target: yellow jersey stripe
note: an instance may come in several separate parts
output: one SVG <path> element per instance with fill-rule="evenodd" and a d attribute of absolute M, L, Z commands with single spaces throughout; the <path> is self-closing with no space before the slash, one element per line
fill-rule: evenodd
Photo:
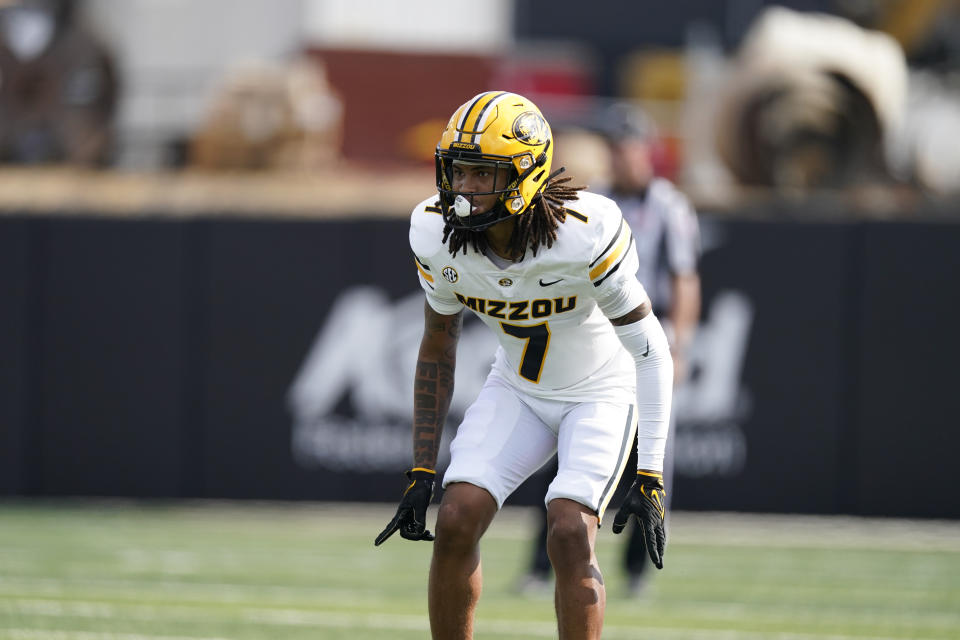
<path fill-rule="evenodd" d="M 621 254 L 620 259 L 613 266 L 608 269 L 603 276 L 593 281 L 594 287 L 598 287 L 608 278 L 616 272 L 627 257 L 627 250 Z M 633 242 L 632 235 L 631 233 L 627 245 L 632 246 Z"/>
<path fill-rule="evenodd" d="M 626 233 L 622 233 L 621 238 L 616 247 L 608 254 L 607 258 L 595 267 L 589 273 L 589 277 L 592 281 L 602 274 L 620 258 L 627 248 L 631 239 L 631 235 Z"/>
<path fill-rule="evenodd" d="M 415 264 L 419 273 L 427 282 L 432 283 L 434 282 L 434 278 L 426 272 L 417 260 L 415 258 Z"/>
<path fill-rule="evenodd" d="M 591 268 L 602 259 L 605 254 L 616 244 L 622 233 L 626 222 L 621 218 L 620 224 L 617 231 L 603 250 L 589 265 Z"/>

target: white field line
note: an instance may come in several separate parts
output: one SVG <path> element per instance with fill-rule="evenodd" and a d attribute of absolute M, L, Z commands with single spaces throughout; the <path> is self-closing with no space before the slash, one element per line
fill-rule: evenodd
<path fill-rule="evenodd" d="M 151 622 L 177 620 L 179 622 L 198 622 L 214 620 L 225 616 L 232 619 L 237 615 L 235 610 L 224 612 L 224 616 L 218 616 L 216 612 L 208 612 L 197 607 L 141 605 L 117 605 L 99 602 L 63 601 L 31 599 L 21 599 L 4 602 L 0 600 L 0 613 L 14 614 L 19 617 L 32 616 L 54 618 L 74 618 L 135 621 L 140 622 Z"/>
<path fill-rule="evenodd" d="M 173 636 L 142 634 L 92 632 L 65 630 L 40 630 L 20 628 L 0 628 L 0 637 L 9 640 L 230 640 L 226 638 L 206 636 Z"/>
<path fill-rule="evenodd" d="M 672 512 L 668 532 L 672 543 L 714 546 L 740 546 L 786 548 L 820 548 L 932 552 L 936 551 L 960 552 L 960 521 L 781 514 L 765 514 L 722 512 L 680 512 Z M 359 503 L 284 503 L 185 501 L 182 506 L 158 514 L 129 505 L 125 507 L 132 521 L 144 523 L 158 517 L 167 525 L 179 523 L 205 536 L 216 535 L 226 522 L 269 530 L 278 523 L 296 523 L 297 529 L 305 535 L 327 531 L 344 531 L 345 527 L 369 529 L 371 537 L 395 511 L 395 504 Z M 529 540 L 541 515 L 536 507 L 507 506 L 499 512 L 487 534 L 487 539 Z M 99 510 L 109 514 L 124 506 L 123 502 L 77 501 L 64 504 L 64 519 L 80 519 L 75 528 L 87 528 L 86 520 Z M 90 539 L 90 547 L 108 549 L 128 543 L 127 536 L 114 536 L 93 528 L 97 535 Z M 22 535 L 1 540 L 0 553 L 24 553 L 34 548 L 29 543 L 21 545 Z M 299 553 L 306 553 L 310 542 L 305 538 L 292 540 Z M 178 547 L 167 551 L 209 553 L 208 549 Z M 436 514 L 435 506 L 428 513 L 429 524 L 433 524 Z M 610 537 L 605 526 L 600 537 Z M 248 559 L 248 550 L 238 554 Z M 221 558 L 231 558 L 227 551 Z"/>
<path fill-rule="evenodd" d="M 21 616 L 72 617 L 150 622 L 169 620 L 207 622 L 223 617 L 198 608 L 173 605 L 118 605 L 96 602 L 23 599 L 0 602 L 0 612 L 8 612 Z M 379 630 L 399 629 L 429 633 L 429 625 L 426 615 L 362 613 L 284 608 L 243 608 L 224 612 L 232 621 L 239 619 L 252 623 L 287 626 Z M 638 634 L 694 640 L 720 639 L 765 640 L 904 640 L 904 638 L 859 635 L 854 636 L 823 633 L 759 632 L 695 628 L 675 625 L 639 626 L 605 625 L 604 638 L 634 639 Z M 495 634 L 499 637 L 556 637 L 555 623 L 503 619 L 493 620 L 480 618 L 476 624 L 478 632 Z M 191 640 L 172 636 L 146 636 L 107 634 L 89 634 L 83 637 L 76 636 L 76 640 L 134 640 L 141 638 L 172 640 Z M 942 620 L 943 627 L 946 631 L 955 627 L 956 620 Z M 73 640 L 74 636 L 40 636 L 52 640 Z M 915 637 L 910 640 L 935 640 Z"/>
<path fill-rule="evenodd" d="M 218 583 L 163 583 L 165 593 L 173 593 L 181 598 L 177 604 L 144 605 L 135 600 L 108 603 L 100 600 L 57 599 L 79 587 L 91 588 L 103 586 L 124 589 L 158 585 L 126 580 L 85 580 L 70 583 L 68 590 L 61 581 L 39 578 L 9 580 L 0 577 L 0 612 L 15 607 L 18 612 L 39 615 L 70 615 L 84 617 L 134 617 L 149 620 L 157 616 L 156 611 L 180 611 L 178 615 L 185 616 L 211 604 L 234 605 L 250 610 L 253 600 L 266 605 L 265 595 L 274 598 L 278 608 L 261 609 L 271 615 L 278 611 L 291 611 L 309 615 L 321 608 L 343 604 L 352 609 L 361 601 L 366 609 L 390 600 L 383 594 L 363 589 L 327 589 L 320 587 L 299 588 Z M 681 603 L 664 603 L 661 612 L 681 616 L 691 608 L 707 616 L 737 621 L 748 611 L 753 618 L 776 622 L 813 615 L 825 621 L 848 619 L 846 612 L 825 610 L 819 605 L 801 605 L 798 600 L 789 605 L 765 604 L 746 604 L 686 597 Z M 958 627 L 958 615 L 946 613 L 924 614 L 924 625 L 929 628 L 953 629 Z M 783 585 L 778 591 L 790 594 L 810 592 L 821 593 L 824 587 L 804 587 Z M 291 598 L 308 599 L 307 608 L 297 609 Z M 872 611 L 881 616 L 889 615 L 885 610 L 864 610 L 868 614 Z M 39 586 L 46 587 L 27 594 L 24 588 Z M 374 614 L 361 611 L 344 615 L 361 616 Z M 143 597 L 134 591 L 130 598 Z M 836 591 L 846 591 L 847 587 L 836 587 Z M 116 597 L 112 593 L 101 597 Z M 193 601 L 183 599 L 199 598 Z"/>
<path fill-rule="evenodd" d="M 625 640 L 634 640 L 645 637 L 668 638 L 679 640 L 906 640 L 902 637 L 797 633 L 764 631 L 760 632 L 690 628 L 678 626 L 640 626 L 604 625 L 603 634 L 604 639 Z M 429 632 L 427 620 L 413 616 L 386 615 L 370 616 L 355 616 L 339 614 L 320 614 L 323 618 L 299 622 L 294 619 L 288 619 L 288 624 L 304 624 L 319 626 L 357 629 L 361 628 L 383 630 L 399 628 Z M 478 636 L 506 638 L 557 637 L 556 625 L 552 623 L 515 620 L 481 620 L 476 620 L 475 629 Z M 932 638 L 914 637 L 909 640 L 936 640 Z"/>
<path fill-rule="evenodd" d="M 360 600 L 369 603 L 382 602 L 388 598 L 381 593 L 370 589 L 352 589 L 311 586 L 295 587 L 284 585 L 194 582 L 167 580 L 160 581 L 151 579 L 137 580 L 122 578 L 89 578 L 63 579 L 39 577 L 0 577 L 0 597 L 24 595 L 23 590 L 27 589 L 54 596 L 71 593 L 79 587 L 90 589 L 126 590 L 147 588 L 151 590 L 173 593 L 184 598 L 191 597 L 203 598 L 201 604 L 215 603 L 232 604 L 256 598 L 261 600 L 266 596 L 277 599 L 313 597 L 331 602 L 342 602 L 351 603 Z M 134 592 L 130 597 L 143 597 Z"/>
<path fill-rule="evenodd" d="M 604 626 L 604 638 L 618 640 L 633 640 L 644 635 L 681 640 L 904 640 L 904 637 L 797 633 L 785 632 L 697 629 L 677 627 Z M 351 615 L 339 613 L 317 613 L 305 618 L 295 615 L 271 616 L 274 622 L 297 626 L 385 631 L 401 629 L 429 633 L 429 625 L 424 616 L 400 615 Z M 119 633 L 109 633 L 63 630 L 56 631 L 0 627 L 0 638 L 11 640 L 229 640 L 228 638 L 205 636 L 177 636 Z M 535 637 L 556 638 L 556 626 L 552 623 L 541 623 L 513 620 L 477 621 L 476 628 L 478 635 L 496 634 L 500 638 Z M 914 637 L 910 640 L 938 640 L 933 638 Z M 247 620 L 261 622 L 258 616 L 251 616 Z"/>
<path fill-rule="evenodd" d="M 47 596 L 55 597 L 74 593 L 78 589 L 104 589 L 111 596 L 123 600 L 142 597 L 141 593 L 128 590 L 148 589 L 148 591 L 174 594 L 181 600 L 196 598 L 195 604 L 242 604 L 254 599 L 262 601 L 267 598 L 279 601 L 293 599 L 315 599 L 319 605 L 341 603 L 350 605 L 359 601 L 369 605 L 390 601 L 394 598 L 374 589 L 357 588 L 230 583 L 217 583 L 167 580 L 116 578 L 54 578 L 27 576 L 14 577 L 0 576 L 0 598 Z M 822 594 L 832 592 L 848 594 L 852 591 L 850 585 L 806 585 L 790 584 L 785 581 L 778 586 L 764 585 L 765 592 L 792 595 Z M 940 588 L 910 585 L 903 596 L 921 600 L 928 593 L 940 593 Z M 859 584 L 854 592 L 863 596 L 885 594 L 890 590 L 884 587 L 867 587 Z M 683 603 L 710 606 L 717 603 L 699 600 L 687 596 Z M 787 578 L 796 578 L 797 573 L 785 569 L 781 574 Z M 819 605 L 810 606 L 822 616 L 823 610 Z M 798 603 L 792 606 L 800 608 Z"/>
<path fill-rule="evenodd" d="M 770 631 L 757 632 L 737 630 L 721 630 L 674 626 L 628 626 L 606 624 L 602 632 L 605 639 L 632 640 L 641 637 L 672 638 L 679 640 L 907 640 L 903 637 L 780 632 Z M 429 625 L 426 616 L 391 614 L 349 614 L 341 612 L 307 612 L 290 610 L 247 611 L 243 618 L 255 622 L 301 626 L 332 627 L 350 629 L 388 630 L 395 629 L 429 632 Z M 477 635 L 482 637 L 517 638 L 541 637 L 555 638 L 557 634 L 555 623 L 500 619 L 496 620 L 478 619 L 475 624 Z M 913 637 L 909 640 L 937 640 L 933 638 Z"/>

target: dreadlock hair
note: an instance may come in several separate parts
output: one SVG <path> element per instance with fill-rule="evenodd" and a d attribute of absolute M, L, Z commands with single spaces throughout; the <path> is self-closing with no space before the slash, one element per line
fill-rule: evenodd
<path fill-rule="evenodd" d="M 515 217 L 516 221 L 508 246 L 509 254 L 522 261 L 528 247 L 535 256 L 542 245 L 550 248 L 556 240 L 559 225 L 565 221 L 567 212 L 564 203 L 578 198 L 578 192 L 587 187 L 583 186 L 570 186 L 571 177 L 557 177 L 566 170 L 563 166 L 549 176 L 542 191 L 536 196 L 532 205 L 527 211 Z M 469 247 L 480 253 L 484 253 L 488 246 L 484 232 L 465 229 L 455 229 L 447 223 L 444 227 L 442 242 L 447 243 L 450 254 L 454 257 L 460 251 L 466 252 Z"/>

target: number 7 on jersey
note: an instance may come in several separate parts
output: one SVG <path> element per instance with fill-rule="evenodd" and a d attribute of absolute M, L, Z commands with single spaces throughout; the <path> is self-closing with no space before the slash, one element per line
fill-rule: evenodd
<path fill-rule="evenodd" d="M 519 369 L 519 373 L 522 377 L 535 383 L 539 381 L 550 339 L 550 332 L 547 322 L 531 326 L 516 325 L 500 322 L 502 329 L 507 334 L 526 341 Z"/>

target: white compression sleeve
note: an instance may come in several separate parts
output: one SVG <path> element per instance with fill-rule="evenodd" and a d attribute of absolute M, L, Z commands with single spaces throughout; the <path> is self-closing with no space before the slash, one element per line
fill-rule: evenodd
<path fill-rule="evenodd" d="M 637 381 L 638 449 L 638 468 L 662 472 L 665 446 L 668 432 L 672 397 L 673 365 L 666 336 L 657 318 L 650 312 L 646 317 L 635 323 L 614 327 L 619 338 L 636 363 Z"/>

